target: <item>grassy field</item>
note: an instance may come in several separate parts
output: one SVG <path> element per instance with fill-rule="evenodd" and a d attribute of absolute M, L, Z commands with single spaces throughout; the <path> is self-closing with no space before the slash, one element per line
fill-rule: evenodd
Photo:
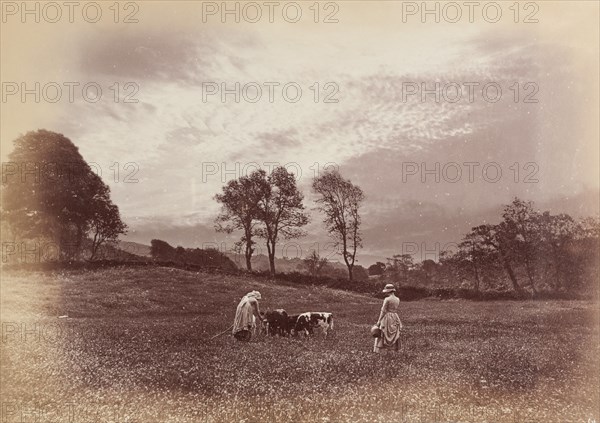
<path fill-rule="evenodd" d="M 2 422 L 279 422 L 599 422 L 599 304 L 579 301 L 531 302 L 418 301 L 401 303 L 401 318 L 405 326 L 401 352 L 373 355 L 369 328 L 379 315 L 380 299 L 325 288 L 284 286 L 232 276 L 204 274 L 165 268 L 113 268 L 90 272 L 72 271 L 49 273 L 3 272 L 1 290 L 2 348 Z M 285 308 L 288 312 L 333 311 L 336 326 L 331 338 L 258 338 L 247 344 L 236 342 L 229 334 L 209 340 L 231 325 L 238 300 L 252 288 L 262 291 L 261 308 Z"/>

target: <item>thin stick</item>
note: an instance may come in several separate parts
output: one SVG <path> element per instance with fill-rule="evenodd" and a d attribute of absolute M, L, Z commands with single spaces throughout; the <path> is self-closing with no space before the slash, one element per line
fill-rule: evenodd
<path fill-rule="evenodd" d="M 215 335 L 207 340 L 208 341 L 210 341 L 224 334 L 233 328 L 233 324 L 228 328 L 226 329 L 222 332 Z"/>

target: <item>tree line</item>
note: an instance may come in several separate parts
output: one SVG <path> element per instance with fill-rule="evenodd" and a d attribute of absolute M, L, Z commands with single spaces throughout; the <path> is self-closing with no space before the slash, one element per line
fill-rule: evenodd
<path fill-rule="evenodd" d="M 516 198 L 503 208 L 499 223 L 479 225 L 471 229 L 452 250 L 443 252 L 437 262 L 432 260 L 415 263 L 412 256 L 405 254 L 394 255 L 369 267 L 368 271 L 356 264 L 357 250 L 362 247 L 360 208 L 365 198 L 362 190 L 334 169 L 315 176 L 311 185 L 317 210 L 322 214 L 324 225 L 346 267 L 348 280 L 365 280 L 370 275 L 385 278 L 406 286 L 462 287 L 475 291 L 510 289 L 517 293 L 560 292 L 590 292 L 598 289 L 600 224 L 597 216 L 577 220 L 567 214 L 553 214 L 536 210 L 533 203 Z M 8 163 L 3 163 L 2 182 L 3 191 L 1 209 L 3 242 L 11 239 L 50 241 L 59 246 L 59 260 L 97 259 L 103 247 L 112 244 L 128 230 L 110 196 L 110 189 L 85 161 L 74 144 L 62 134 L 39 129 L 16 138 Z M 266 242 L 271 277 L 275 274 L 275 253 L 278 243 L 306 235 L 304 228 L 309 222 L 303 195 L 297 187 L 295 175 L 283 167 L 278 167 L 269 175 L 262 169 L 228 182 L 214 198 L 222 206 L 214 225 L 217 231 L 241 234 L 235 249 L 244 255 L 247 269 L 252 270 L 252 258 L 258 238 Z M 155 259 L 192 264 L 218 263 L 230 269 L 232 261 L 217 251 L 173 247 L 163 241 L 153 239 L 151 252 Z M 340 278 L 340 270 L 314 252 L 303 260 L 304 271 L 312 277 Z"/>
<path fill-rule="evenodd" d="M 596 217 L 587 217 L 579 221 L 564 213 L 552 215 L 549 211 L 537 211 L 532 202 L 515 198 L 513 202 L 503 207 L 500 223 L 480 225 L 472 228 L 454 249 L 441 252 L 438 262 L 426 260 L 420 263 L 414 263 L 412 255 L 400 254 L 388 258 L 386 263 L 379 262 L 369 267 L 369 273 L 391 279 L 408 286 L 432 286 L 463 287 L 477 291 L 486 290 L 511 289 L 518 294 L 528 293 L 534 296 L 540 291 L 559 293 L 574 292 L 596 292 L 598 285 L 600 241 L 600 220 Z"/>

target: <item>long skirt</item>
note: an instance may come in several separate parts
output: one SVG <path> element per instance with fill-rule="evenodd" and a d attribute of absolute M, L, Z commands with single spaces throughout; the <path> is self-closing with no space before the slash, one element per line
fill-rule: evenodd
<path fill-rule="evenodd" d="M 400 331 L 402 327 L 402 324 L 398 315 L 390 312 L 385 314 L 380 323 L 381 334 L 380 337 L 376 338 L 374 344 L 374 352 L 378 352 L 384 348 L 393 348 L 397 351 L 400 337 Z"/>
<path fill-rule="evenodd" d="M 234 324 L 234 332 L 233 334 L 236 339 L 240 341 L 250 341 L 253 336 L 256 335 L 257 328 L 256 323 L 256 317 L 252 314 L 249 320 L 251 323 L 244 327 L 244 326 L 240 325 L 238 318 Z"/>

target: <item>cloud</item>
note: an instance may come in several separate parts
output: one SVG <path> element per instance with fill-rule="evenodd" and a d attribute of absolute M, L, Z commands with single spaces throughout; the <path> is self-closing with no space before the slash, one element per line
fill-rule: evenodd
<path fill-rule="evenodd" d="M 140 31 L 123 29 L 108 32 L 101 37 L 96 37 L 89 40 L 80 55 L 80 64 L 81 72 L 86 75 L 102 75 L 120 78 L 128 78 L 133 81 L 159 80 L 178 81 L 183 83 L 201 80 L 202 76 L 206 71 L 211 69 L 211 56 L 218 51 L 218 39 L 211 33 L 207 32 L 192 34 L 180 32 L 171 32 L 167 34 L 159 31 L 147 30 Z"/>
<path fill-rule="evenodd" d="M 146 238 L 153 233 L 173 243 L 192 244 L 216 238 L 211 222 L 219 209 L 213 198 L 227 176 L 250 163 L 297 163 L 302 171 L 300 183 L 310 206 L 309 180 L 329 162 L 338 164 L 342 174 L 361 186 L 367 195 L 364 211 L 365 256 L 390 255 L 402 240 L 453 239 L 516 195 L 565 209 L 569 202 L 551 200 L 598 188 L 598 159 L 597 130 L 587 125 L 597 106 L 597 83 L 580 76 L 584 67 L 596 66 L 594 54 L 582 62 L 582 49 L 561 36 L 570 32 L 559 26 L 556 34 L 528 29 L 473 25 L 466 30 L 445 26 L 399 26 L 391 16 L 366 15 L 383 20 L 386 25 L 367 24 L 357 31 L 356 20 L 363 19 L 358 3 L 345 24 L 300 30 L 301 26 L 204 25 L 156 26 L 142 24 L 108 31 L 83 32 L 68 63 L 68 78 L 100 83 L 105 94 L 101 102 L 57 105 L 54 119 L 44 118 L 40 123 L 73 139 L 87 161 L 98 163 L 127 222 Z M 469 101 L 465 90 L 457 103 L 421 101 L 419 95 L 403 99 L 407 82 L 430 87 L 469 82 L 497 82 L 503 89 L 501 102 L 485 102 L 478 88 L 474 102 Z M 268 101 L 265 87 L 261 102 L 221 101 L 220 94 L 203 101 L 202 83 L 235 84 L 279 82 L 274 103 Z M 466 174 L 457 182 L 422 180 L 420 173 L 403 182 L 402 163 L 431 166 L 458 163 Z M 281 87 L 290 81 L 302 86 L 302 98 L 296 104 L 282 100 Z M 482 166 L 495 161 L 504 171 L 501 180 L 493 184 L 482 179 Z M 132 161 L 138 165 L 137 184 L 123 184 L 124 165 Z M 319 218 L 315 213 L 307 239 L 327 241 Z M 536 82 L 538 103 L 523 103 L 526 82 Z M 123 103 L 125 82 L 137 83 L 136 103 Z M 537 164 L 537 183 L 523 184 L 527 163 Z M 467 181 L 465 162 L 478 162 L 476 182 Z M 52 65 L 62 53 L 49 52 L 50 63 L 38 58 L 40 70 Z M 202 173 L 207 162 L 219 166 L 216 176 Z M 111 85 L 121 83 L 120 102 L 113 101 Z M 322 101 L 333 91 L 324 85 L 333 82 L 335 103 Z M 121 173 L 119 182 L 114 182 L 114 162 Z M 169 23 L 179 19 L 171 9 Z M 518 87 L 518 102 L 513 98 Z"/>

